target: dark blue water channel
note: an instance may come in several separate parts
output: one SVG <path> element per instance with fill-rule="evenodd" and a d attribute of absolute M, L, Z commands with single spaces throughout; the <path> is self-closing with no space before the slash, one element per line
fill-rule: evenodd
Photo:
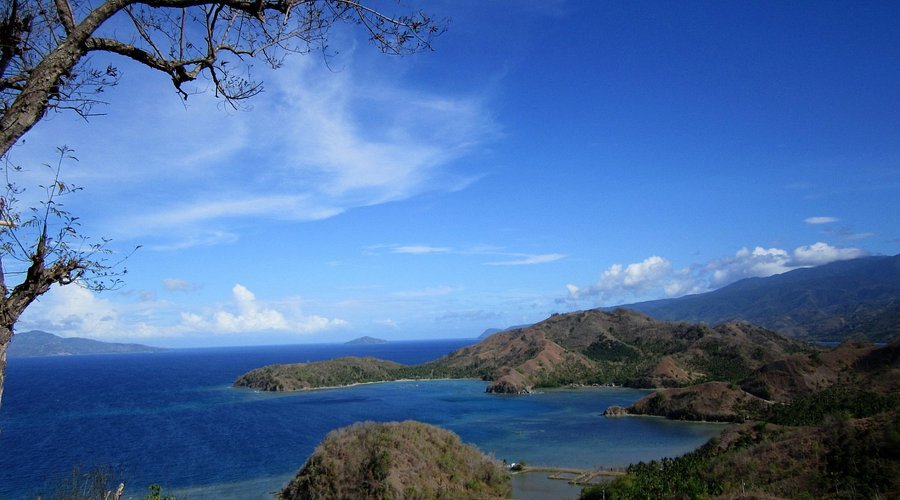
<path fill-rule="evenodd" d="M 421 381 L 363 385 L 347 388 L 284 394 L 263 393 L 230 387 L 235 378 L 248 370 L 268 364 L 319 360 L 348 355 L 368 355 L 410 364 L 432 360 L 472 341 L 395 342 L 373 346 L 313 345 L 174 350 L 164 353 L 10 359 L 0 417 L 0 499 L 34 498 L 49 491 L 75 467 L 109 466 L 126 485 L 132 498 L 142 498 L 148 484 L 156 483 L 187 498 L 267 498 L 289 480 L 328 431 L 362 420 L 386 421 L 414 419 L 448 428 L 486 452 L 509 461 L 523 460 L 535 464 L 578 467 L 619 466 L 635 461 L 680 454 L 699 445 L 722 430 L 721 426 L 672 422 L 654 418 L 605 419 L 600 413 L 610 404 L 627 404 L 644 395 L 641 391 L 617 388 L 553 390 L 527 396 L 500 396 L 484 394 L 485 384 L 479 381 Z"/>

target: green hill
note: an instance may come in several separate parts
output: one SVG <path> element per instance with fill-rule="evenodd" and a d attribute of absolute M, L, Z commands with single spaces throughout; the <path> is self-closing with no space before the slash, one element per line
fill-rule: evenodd
<path fill-rule="evenodd" d="M 423 498 L 462 498 L 495 499 L 508 498 L 511 492 L 510 476 L 496 463 L 471 446 L 464 444 L 454 433 L 429 425 L 413 421 L 384 423 L 360 423 L 330 432 L 320 444 L 291 482 L 279 495 L 283 499 L 342 498 Z"/>
<path fill-rule="evenodd" d="M 712 328 L 703 325 L 657 321 L 633 311 L 618 309 L 611 312 L 595 310 L 553 315 L 545 321 L 523 328 L 495 334 L 477 344 L 462 349 L 426 365 L 438 373 L 475 376 L 495 382 L 489 390 L 500 392 L 526 392 L 535 387 L 550 387 L 571 384 L 612 384 L 638 387 L 681 386 L 708 380 L 738 381 L 763 364 L 809 347 L 772 332 L 744 323 L 727 324 Z"/>
<path fill-rule="evenodd" d="M 736 421 L 753 420 L 731 428 L 702 448 L 681 457 L 631 465 L 624 477 L 583 490 L 582 499 L 620 498 L 898 498 L 900 488 L 900 340 L 882 347 L 852 341 L 825 353 L 799 354 L 762 366 L 740 385 L 716 383 L 656 391 L 625 409 L 617 407 L 608 412 L 619 417 L 624 413 L 662 415 L 670 418 Z M 751 391 L 773 400 L 768 401 L 749 395 Z"/>
<path fill-rule="evenodd" d="M 474 345 L 460 349 L 435 361 L 415 366 L 408 366 L 367 358 L 345 358 L 323 362 L 270 366 L 252 371 L 238 379 L 235 385 L 267 390 L 292 390 L 409 378 L 478 378 L 492 382 L 488 392 L 518 393 L 527 392 L 536 387 L 552 387 L 570 384 L 610 384 L 646 387 L 682 386 L 702 381 L 721 380 L 737 382 L 764 364 L 804 350 L 809 347 L 769 331 L 744 323 L 727 324 L 712 328 L 702 325 L 657 321 L 636 312 L 622 309 L 610 312 L 596 310 L 554 315 L 542 322 L 526 327 L 497 333 Z"/>
<path fill-rule="evenodd" d="M 234 386 L 251 388 L 268 391 L 292 391 L 328 387 L 335 387 L 397 379 L 396 371 L 404 366 L 398 363 L 367 357 L 345 357 L 324 361 L 305 363 L 270 365 L 247 372 L 235 381 Z"/>
<path fill-rule="evenodd" d="M 887 342 L 900 336 L 900 254 L 890 257 L 869 257 L 832 263 L 814 268 L 800 269 L 769 277 L 745 279 L 711 292 L 677 298 L 629 304 L 620 306 L 638 311 L 660 320 L 700 322 L 712 325 L 735 321 L 746 321 L 797 338 L 818 341 L 841 341 L 847 338 L 858 337 L 880 342 Z"/>

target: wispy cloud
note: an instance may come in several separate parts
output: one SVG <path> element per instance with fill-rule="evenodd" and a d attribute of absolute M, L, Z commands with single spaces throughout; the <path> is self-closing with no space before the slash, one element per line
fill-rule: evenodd
<path fill-rule="evenodd" d="M 419 255 L 423 254 L 442 253 L 447 253 L 451 251 L 451 248 L 447 247 L 439 247 L 423 245 L 408 245 L 406 246 L 397 246 L 392 249 L 392 253 L 409 254 L 415 254 Z"/>
<path fill-rule="evenodd" d="M 556 253 L 535 254 L 527 253 L 511 252 L 500 247 L 489 245 L 479 245 L 470 247 L 460 248 L 445 246 L 421 245 L 371 245 L 366 250 L 374 253 L 383 252 L 398 254 L 424 255 L 433 254 L 450 254 L 466 256 L 486 256 L 499 258 L 503 260 L 496 260 L 482 263 L 491 266 L 517 266 L 545 264 L 566 258 L 566 254 Z"/>
<path fill-rule="evenodd" d="M 194 238 L 197 233 L 223 231 L 237 220 L 318 220 L 336 216 L 348 210 L 406 199 L 426 192 L 459 190 L 484 174 L 450 166 L 460 158 L 492 141 L 500 132 L 485 103 L 477 94 L 457 95 L 412 88 L 377 65 L 348 64 L 339 72 L 329 70 L 315 57 L 290 58 L 283 69 L 258 75 L 266 81 L 266 92 L 253 99 L 251 110 L 231 112 L 221 109 L 221 103 L 209 95 L 192 96 L 185 107 L 176 97 L 144 107 L 141 103 L 118 103 L 110 108 L 127 112 L 98 119 L 90 128 L 75 125 L 65 140 L 77 144 L 80 158 L 92 167 L 76 175 L 77 182 L 88 185 L 101 205 L 95 207 L 105 218 L 103 233 L 117 239 L 138 237 L 150 248 L 177 249 L 216 241 Z M 168 95 L 165 81 L 131 79 L 114 90 L 118 94 Z M 29 140 L 40 145 L 61 140 L 51 134 L 34 133 Z M 135 134 L 129 125 L 139 115 L 142 133 Z M 25 161 L 42 147 L 20 150 Z M 374 56 L 344 53 L 348 61 Z M 163 235 L 160 242 L 146 241 Z"/>
<path fill-rule="evenodd" d="M 190 281 L 178 278 L 167 278 L 163 280 L 163 285 L 166 290 L 174 292 L 182 292 L 187 293 L 196 291 L 202 288 L 198 284 L 190 282 Z"/>
<path fill-rule="evenodd" d="M 831 227 L 826 230 L 826 233 L 845 241 L 860 240 L 869 238 L 875 236 L 875 233 L 869 232 L 860 232 L 854 231 L 850 226 L 842 226 L 840 227 Z"/>
<path fill-rule="evenodd" d="M 400 291 L 391 293 L 391 296 L 403 299 L 445 296 L 462 290 L 462 287 L 439 286 L 435 287 L 421 289 Z"/>
<path fill-rule="evenodd" d="M 511 266 L 534 265 L 547 263 L 557 261 L 566 257 L 564 254 L 554 253 L 549 254 L 514 254 L 515 258 L 508 260 L 486 262 L 485 265 L 496 266 Z"/>
<path fill-rule="evenodd" d="M 815 216 L 813 217 L 809 217 L 804 220 L 807 224 L 818 225 L 823 224 L 827 224 L 837 222 L 840 220 L 839 218 L 827 216 Z"/>

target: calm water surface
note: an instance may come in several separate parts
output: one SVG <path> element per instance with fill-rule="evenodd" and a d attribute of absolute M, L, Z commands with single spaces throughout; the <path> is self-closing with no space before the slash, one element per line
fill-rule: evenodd
<path fill-rule="evenodd" d="M 66 476 L 74 466 L 110 465 L 127 485 L 132 498 L 143 498 L 146 486 L 156 481 L 181 498 L 267 498 L 287 482 L 329 430 L 363 420 L 385 421 L 413 419 L 445 427 L 498 458 L 535 464 L 577 467 L 620 466 L 631 462 L 681 454 L 701 444 L 722 430 L 722 426 L 673 422 L 652 418 L 605 419 L 600 414 L 609 405 L 631 403 L 645 393 L 629 389 L 554 390 L 527 396 L 485 395 L 485 383 L 478 381 L 395 382 L 299 393 L 273 394 L 229 387 L 235 378 L 247 370 L 268 364 L 319 360 L 348 355 L 369 355 L 406 363 L 418 363 L 436 358 L 473 341 L 394 342 L 372 346 L 316 345 L 177 350 L 166 353 L 10 359 L 0 418 L 0 499 L 32 498 L 51 491 L 57 479 Z M 517 496 L 527 497 L 528 480 L 517 480 Z"/>

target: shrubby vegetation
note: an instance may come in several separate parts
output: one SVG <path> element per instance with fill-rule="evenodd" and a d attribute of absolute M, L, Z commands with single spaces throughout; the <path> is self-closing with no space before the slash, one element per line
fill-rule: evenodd
<path fill-rule="evenodd" d="M 248 372 L 237 379 L 234 385 L 240 387 L 249 387 L 262 390 L 275 391 L 287 391 L 326 387 L 344 386 L 353 384 L 374 382 L 394 379 L 393 371 L 403 365 L 373 358 L 346 357 L 319 362 L 277 365 L 270 365 Z"/>
<path fill-rule="evenodd" d="M 76 465 L 68 476 L 57 481 L 52 494 L 46 497 L 56 500 L 94 500 L 117 499 L 121 494 L 119 487 L 121 483 L 117 480 L 115 472 L 110 467 L 96 467 L 86 470 Z M 120 488 L 124 489 L 124 485 Z"/>
<path fill-rule="evenodd" d="M 810 425 L 819 425 L 829 416 L 837 415 L 849 418 L 866 418 L 898 407 L 898 395 L 885 395 L 870 391 L 842 386 L 833 386 L 809 396 L 800 398 L 788 404 L 776 404 L 766 407 L 758 415 L 759 419 L 770 423 L 793 426 Z"/>
<path fill-rule="evenodd" d="M 71 471 L 69 475 L 57 481 L 52 494 L 46 496 L 41 494 L 37 495 L 37 498 L 46 498 L 54 500 L 118 500 L 125 497 L 125 485 L 117 476 L 112 468 L 104 466 L 95 466 L 85 471 L 80 466 L 76 466 Z M 164 494 L 163 489 L 159 484 L 153 484 L 148 487 L 148 493 L 143 500 L 176 500 L 175 496 Z"/>
<path fill-rule="evenodd" d="M 674 498 L 700 498 L 712 495 L 772 495 L 791 498 L 891 498 L 900 494 L 900 407 L 895 395 L 884 395 L 850 387 L 834 386 L 788 404 L 759 407 L 757 417 L 761 420 L 731 429 L 698 450 L 680 457 L 636 464 L 629 467 L 626 475 L 607 483 L 592 486 L 582 491 L 583 499 Z"/>
<path fill-rule="evenodd" d="M 285 499 L 318 498 L 364 498 L 375 499 L 402 498 L 417 499 L 440 498 L 477 498 L 482 499 L 507 498 L 511 492 L 510 480 L 507 472 L 497 463 L 474 448 L 461 442 L 458 436 L 449 431 L 414 421 L 385 423 L 360 423 L 330 432 L 320 444 L 297 475 L 279 495 Z"/>
<path fill-rule="evenodd" d="M 707 453 L 697 451 L 674 459 L 666 458 L 645 463 L 643 462 L 629 466 L 625 476 L 607 483 L 603 483 L 586 488 L 582 492 L 580 499 L 591 500 L 626 498 L 702 498 L 709 495 L 717 495 L 723 492 L 723 485 L 714 479 L 704 477 L 703 472 L 709 469 L 711 458 Z"/>
<path fill-rule="evenodd" d="M 269 391 L 291 391 L 330 387 L 339 387 L 357 384 L 412 379 L 472 378 L 468 371 L 438 365 L 433 363 L 411 366 L 370 357 L 344 357 L 330 360 L 295 364 L 271 365 L 250 371 L 238 378 L 233 385 L 237 387 L 246 387 Z"/>

